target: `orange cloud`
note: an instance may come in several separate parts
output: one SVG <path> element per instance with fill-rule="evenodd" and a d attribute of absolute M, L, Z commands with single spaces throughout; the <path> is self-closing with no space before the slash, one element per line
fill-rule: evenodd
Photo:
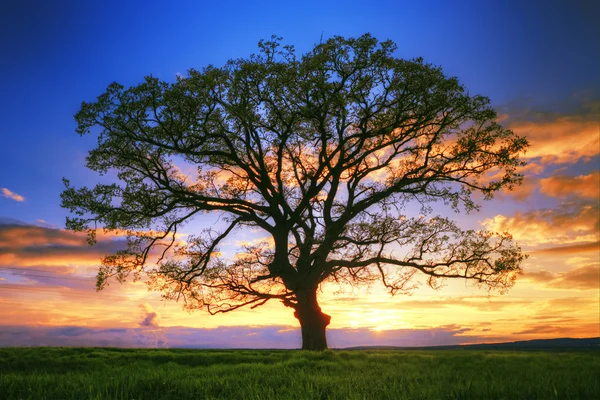
<path fill-rule="evenodd" d="M 565 272 L 554 274 L 547 271 L 531 272 L 523 274 L 523 278 L 530 281 L 542 283 L 551 288 L 581 290 L 594 290 L 599 288 L 600 269 L 597 265 L 588 265 Z"/>
<path fill-rule="evenodd" d="M 569 164 L 582 160 L 587 160 L 600 154 L 600 143 L 599 126 L 596 116 L 562 116 L 546 121 L 520 121 L 509 124 L 510 128 L 518 134 L 526 137 L 530 142 L 530 147 L 524 158 L 528 159 L 539 158 L 543 164 Z"/>
<path fill-rule="evenodd" d="M 579 198 L 600 199 L 600 171 L 595 171 L 588 175 L 572 176 L 553 176 L 539 180 L 540 192 L 551 197 L 569 197 L 573 196 Z"/>
<path fill-rule="evenodd" d="M 567 337 L 575 338 L 596 337 L 598 336 L 598 323 L 588 323 L 586 324 L 579 324 L 575 326 L 569 325 L 555 325 L 541 324 L 529 325 L 524 329 L 513 333 L 516 335 L 532 335 L 536 338 Z M 518 338 L 519 341 L 522 338 Z"/>
<path fill-rule="evenodd" d="M 510 190 L 506 190 L 498 194 L 499 197 L 508 196 L 520 201 L 523 201 L 530 197 L 532 193 L 536 191 L 538 187 L 538 182 L 539 178 L 537 176 L 544 172 L 544 168 L 542 165 L 531 162 L 523 166 L 518 168 L 517 172 L 523 175 L 523 180 L 522 184 L 514 187 Z M 495 169 L 483 176 L 482 183 L 488 183 L 502 179 L 504 172 L 503 170 Z"/>
<path fill-rule="evenodd" d="M 116 240 L 112 237 L 99 235 L 97 244 L 93 247 L 87 244 L 85 234 L 38 226 L 19 224 L 0 224 L 0 265 L 9 266 L 64 266 L 69 264 L 84 265 L 98 265 L 101 258 L 107 254 L 113 253 L 124 247 L 124 240 Z"/>
<path fill-rule="evenodd" d="M 18 194 L 13 192 L 6 188 L 2 188 L 2 193 L 3 197 L 5 197 L 14 200 L 18 202 L 22 202 L 24 201 L 24 197 Z"/>
<path fill-rule="evenodd" d="M 129 235 L 160 235 L 162 232 L 148 231 L 133 232 L 117 231 L 111 231 L 105 232 L 100 228 L 97 233 L 97 242 L 93 247 L 86 242 L 87 234 L 43 226 L 28 225 L 21 223 L 0 224 L 0 265 L 23 266 L 62 266 L 71 264 L 80 265 L 99 265 L 102 258 L 126 247 L 125 238 Z M 176 234 L 175 245 L 184 243 L 182 238 L 186 234 Z"/>
<path fill-rule="evenodd" d="M 591 243 L 585 243 L 565 246 L 561 246 L 539 249 L 531 253 L 552 254 L 573 254 L 580 253 L 593 252 L 597 255 L 600 251 L 600 242 L 595 242 Z"/>
<path fill-rule="evenodd" d="M 522 184 L 514 187 L 511 191 L 506 191 L 501 194 L 505 195 L 509 195 L 516 200 L 520 201 L 524 201 L 530 197 L 534 193 L 538 187 L 537 179 L 533 178 L 529 176 L 524 176 Z"/>
<path fill-rule="evenodd" d="M 542 209 L 524 213 L 517 213 L 511 217 L 500 215 L 485 220 L 481 223 L 489 230 L 500 232 L 509 231 L 517 241 L 523 244 L 533 246 L 541 244 L 572 244 L 582 242 L 597 242 L 599 237 L 599 220 L 598 205 L 594 203 L 571 203 L 552 209 Z"/>

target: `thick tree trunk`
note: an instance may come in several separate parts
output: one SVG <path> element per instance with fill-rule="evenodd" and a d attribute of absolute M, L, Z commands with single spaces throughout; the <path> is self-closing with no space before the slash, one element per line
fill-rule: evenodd
<path fill-rule="evenodd" d="M 329 325 L 331 317 L 323 313 L 317 302 L 317 287 L 297 291 L 297 304 L 294 316 L 300 321 L 302 336 L 302 349 L 307 350 L 322 351 L 327 349 L 326 328 Z"/>

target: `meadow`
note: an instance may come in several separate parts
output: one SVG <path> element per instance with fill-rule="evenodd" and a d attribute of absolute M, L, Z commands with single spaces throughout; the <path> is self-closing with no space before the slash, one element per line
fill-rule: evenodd
<path fill-rule="evenodd" d="M 160 349 L 68 348 L 0 348 L 0 399 L 261 399 L 546 399 L 600 399 L 600 351 L 568 351 L 563 352 L 462 350 L 392 350 L 368 351 L 330 350 L 318 353 L 287 350 L 216 350 Z"/>

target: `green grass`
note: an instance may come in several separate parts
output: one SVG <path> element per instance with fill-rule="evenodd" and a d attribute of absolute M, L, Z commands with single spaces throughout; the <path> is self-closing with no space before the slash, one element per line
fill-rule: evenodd
<path fill-rule="evenodd" d="M 119 349 L 88 348 L 0 348 L 0 399 L 285 399 L 584 399 L 600 399 L 600 352 L 533 352 L 449 350 L 442 351 L 328 351 L 320 353 L 293 351 L 253 350 Z"/>

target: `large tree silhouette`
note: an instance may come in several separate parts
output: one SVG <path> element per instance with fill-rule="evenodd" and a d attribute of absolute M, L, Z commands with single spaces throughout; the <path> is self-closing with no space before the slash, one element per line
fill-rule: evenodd
<path fill-rule="evenodd" d="M 486 97 L 470 95 L 458 81 L 420 59 L 406 60 L 394 58 L 395 44 L 365 35 L 357 39 L 337 37 L 315 46 L 310 52 L 297 59 L 292 46 L 280 46 L 280 39 L 259 42 L 260 54 L 230 61 L 222 67 L 210 66 L 169 83 L 151 77 L 129 90 L 114 82 L 94 103 L 84 103 L 76 116 L 79 134 L 99 132 L 98 146 L 87 156 L 87 167 L 101 173 L 118 171 L 118 183 L 75 189 L 66 181 L 61 203 L 75 215 L 65 225 L 74 231 L 87 231 L 93 244 L 97 227 L 128 232 L 127 249 L 103 258 L 96 286 L 101 290 L 113 276 L 120 281 L 146 272 L 149 284 L 169 299 L 182 300 L 188 309 L 203 308 L 212 314 L 232 311 L 244 306 L 256 307 L 274 299 L 293 309 L 302 329 L 302 349 L 327 349 L 325 330 L 331 318 L 322 312 L 317 300 L 318 287 L 328 281 L 357 285 L 380 279 L 392 294 L 409 290 L 413 276 L 423 276 L 432 287 L 442 278 L 465 278 L 492 289 L 504 290 L 512 285 L 524 256 L 507 233 L 463 230 L 446 217 L 432 215 L 437 201 L 468 211 L 476 208 L 473 193 L 489 199 L 496 191 L 521 183 L 519 154 L 527 147 L 527 141 L 499 125 Z M 240 229 L 261 230 L 270 240 L 244 246 L 235 257 L 221 254 L 218 246 Z M 188 237 L 185 242 L 175 240 L 175 235 L 186 222 L 205 213 L 221 213 L 222 229 L 211 228 Z M 420 203 L 420 215 L 411 215 L 406 207 L 410 202 Z M 183 174 L 182 167 L 194 166 L 195 174 Z"/>

